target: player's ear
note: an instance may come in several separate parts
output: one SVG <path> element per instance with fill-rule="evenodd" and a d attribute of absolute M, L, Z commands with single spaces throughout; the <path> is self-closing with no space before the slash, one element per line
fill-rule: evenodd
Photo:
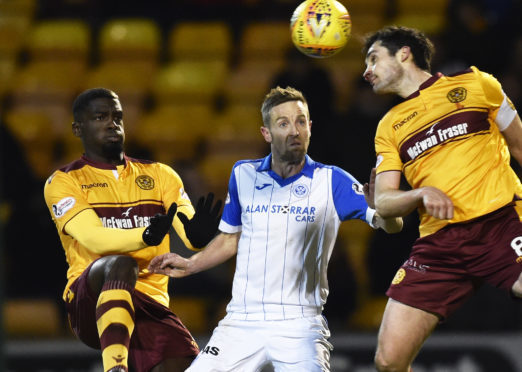
<path fill-rule="evenodd" d="M 81 122 L 74 121 L 72 124 L 72 131 L 73 135 L 77 137 L 81 137 L 82 132 L 81 129 Z"/>
<path fill-rule="evenodd" d="M 263 125 L 263 126 L 260 127 L 261 134 L 262 134 L 264 138 L 267 143 L 271 143 L 272 141 L 271 133 L 267 127 Z"/>
<path fill-rule="evenodd" d="M 397 52 L 399 53 L 400 61 L 403 62 L 404 62 L 410 58 L 414 58 L 412 57 L 411 48 L 408 46 L 404 46 Z"/>

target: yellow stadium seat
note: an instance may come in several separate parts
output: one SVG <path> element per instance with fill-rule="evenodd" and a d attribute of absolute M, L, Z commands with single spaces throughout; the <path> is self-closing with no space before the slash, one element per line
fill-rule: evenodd
<path fill-rule="evenodd" d="M 44 179 L 48 177 L 54 166 L 53 161 L 53 148 L 56 142 L 56 137 L 53 133 L 53 126 L 51 120 L 47 114 L 43 112 L 20 109 L 11 109 L 6 112 L 4 119 L 5 124 L 8 129 L 19 142 L 23 149 L 28 161 L 36 176 Z"/>
<path fill-rule="evenodd" d="M 228 68 L 227 64 L 223 61 L 174 61 L 159 70 L 154 80 L 152 88 L 152 93 L 155 103 L 159 105 L 178 104 L 185 102 L 197 102 L 209 104 L 213 101 L 221 90 L 224 82 L 227 76 Z"/>
<path fill-rule="evenodd" d="M 13 79 L 17 67 L 15 59 L 5 56 L 0 56 L 0 99 L 2 99 L 10 90 L 12 86 Z"/>
<path fill-rule="evenodd" d="M 27 44 L 27 51 L 31 60 L 61 60 L 76 61 L 87 65 L 88 61 L 91 44 L 91 37 L 89 25 L 85 21 L 79 20 L 56 19 L 58 20 L 46 20 L 35 23 L 29 33 Z"/>
<path fill-rule="evenodd" d="M 372 296 L 359 301 L 360 303 L 355 311 L 351 316 L 348 322 L 349 328 L 359 331 L 376 332 L 379 328 L 388 299 L 386 296 Z"/>
<path fill-rule="evenodd" d="M 0 55 L 4 58 L 17 58 L 18 54 L 21 50 L 25 41 L 26 35 L 30 25 L 30 21 L 27 17 L 16 15 L 8 15 L 0 13 Z M 2 4 L 1 0 L 0 4 Z"/>
<path fill-rule="evenodd" d="M 149 66 L 149 72 L 154 72 L 159 62 L 161 43 L 161 32 L 159 26 L 153 20 L 144 18 L 122 18 L 109 21 L 101 27 L 99 38 L 99 54 L 101 62 L 106 62 L 111 60 L 130 61 L 141 61 L 145 63 Z"/>
<path fill-rule="evenodd" d="M 144 109 L 145 103 L 150 93 L 151 79 L 150 74 L 147 73 L 149 67 L 140 61 L 136 62 L 114 61 L 110 61 L 99 65 L 87 73 L 84 85 L 82 89 L 87 89 L 95 87 L 103 87 L 112 90 L 118 94 L 124 111 L 124 123 L 126 132 L 132 137 L 135 129 L 138 124 Z"/>
<path fill-rule="evenodd" d="M 36 8 L 37 4 L 37 0 L 2 0 L 0 3 L 0 15 L 18 16 L 26 18 L 30 20 L 33 18 Z"/>
<path fill-rule="evenodd" d="M 229 180 L 233 165 L 240 159 L 234 154 L 213 154 L 206 157 L 199 163 L 198 169 L 209 188 L 209 191 L 215 192 L 215 195 L 226 195 Z"/>
<path fill-rule="evenodd" d="M 11 299 L 4 302 L 4 328 L 8 336 L 13 337 L 54 337 L 58 336 L 62 333 L 63 329 L 61 316 L 56 302 L 48 299 L 31 299 Z"/>
<path fill-rule="evenodd" d="M 439 17 L 445 16 L 448 6 L 449 0 L 432 0 L 423 2 L 415 0 L 397 0 L 397 12 L 399 16 L 406 14 L 429 15 L 435 15 Z"/>
<path fill-rule="evenodd" d="M 342 240 L 348 242 L 345 247 L 346 253 L 349 257 L 349 261 L 352 263 L 354 272 L 360 292 L 363 295 L 368 292 L 369 284 L 368 274 L 366 268 L 366 258 L 368 251 L 369 241 L 374 232 L 374 230 L 366 223 L 360 220 L 351 220 L 341 224 L 338 233 Z"/>
<path fill-rule="evenodd" d="M 176 61 L 185 60 L 216 60 L 228 62 L 230 61 L 233 45 L 232 33 L 228 24 L 220 21 L 198 22 L 192 22 L 186 21 L 174 25 L 170 32 L 168 42 L 169 58 Z"/>
<path fill-rule="evenodd" d="M 240 38 L 240 58 L 239 63 L 241 64 L 251 60 L 262 61 L 266 64 L 280 63 L 284 61 L 289 48 L 293 46 L 291 41 L 289 24 L 288 21 L 279 21 L 265 22 L 258 21 L 247 24 L 244 28 Z"/>
<path fill-rule="evenodd" d="M 148 148 L 153 152 L 155 160 L 167 163 L 171 163 L 174 159 L 193 159 L 197 154 L 199 145 L 203 139 L 204 135 L 203 131 L 207 123 L 211 121 L 212 112 L 210 106 L 199 104 L 191 105 L 169 106 L 158 107 L 153 111 L 145 114 L 135 130 L 135 137 L 138 143 Z"/>
<path fill-rule="evenodd" d="M 266 155 L 269 149 L 260 132 L 260 128 L 263 124 L 259 105 L 255 105 L 230 103 L 223 112 L 219 114 L 211 124 L 214 126 L 215 130 L 207 132 L 206 139 L 208 157 L 216 156 L 229 155 L 236 158 L 236 160 L 258 158 Z"/>
<path fill-rule="evenodd" d="M 248 104 L 256 104 L 260 106 L 264 97 L 268 92 L 275 77 L 276 73 L 280 67 L 272 66 L 261 61 L 244 64 L 231 71 L 223 87 L 224 95 L 228 102 L 232 102 Z"/>
<path fill-rule="evenodd" d="M 429 35 L 436 35 L 443 31 L 445 26 L 446 16 L 442 14 L 431 13 L 423 14 L 407 13 L 398 15 L 393 21 L 393 24 L 414 28 L 418 29 Z"/>
<path fill-rule="evenodd" d="M 352 35 L 351 40 L 348 42 L 351 43 L 355 40 L 359 41 L 363 40 L 365 36 L 369 33 L 374 32 L 380 29 L 385 23 L 385 18 L 380 14 L 365 13 L 360 15 L 354 14 L 351 16 L 352 24 Z M 350 46 L 347 47 L 350 49 Z"/>
<path fill-rule="evenodd" d="M 388 0 L 352 0 L 348 1 L 344 0 L 341 0 L 341 3 L 346 7 L 352 18 L 352 21 L 361 15 L 365 15 L 370 14 L 376 15 L 384 17 L 387 9 Z"/>
<path fill-rule="evenodd" d="M 52 118 L 54 126 L 54 132 L 58 134 L 63 132 L 64 127 L 69 119 L 72 101 L 78 89 L 81 85 L 85 74 L 81 67 L 74 63 L 61 62 L 42 62 L 30 63 L 22 69 L 18 71 L 13 80 L 11 92 L 11 106 L 14 108 L 23 108 L 46 112 Z"/>
<path fill-rule="evenodd" d="M 209 332 L 209 322 L 207 312 L 207 304 L 206 300 L 200 297 L 180 296 L 176 295 L 171 298 L 169 307 L 182 321 L 185 326 L 193 333 L 200 334 Z"/>

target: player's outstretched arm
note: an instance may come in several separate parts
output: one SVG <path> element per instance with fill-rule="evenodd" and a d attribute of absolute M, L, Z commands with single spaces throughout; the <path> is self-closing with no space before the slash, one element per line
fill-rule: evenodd
<path fill-rule="evenodd" d="M 194 248 L 203 248 L 215 237 L 221 217 L 220 211 L 223 202 L 219 200 L 213 205 L 214 193 L 210 193 L 205 197 L 200 197 L 195 208 L 195 215 L 189 220 L 187 216 L 181 212 L 178 212 L 178 217 L 184 226 L 186 236 Z"/>
<path fill-rule="evenodd" d="M 153 258 L 150 263 L 148 269 L 153 273 L 163 274 L 173 277 L 182 277 L 194 274 L 214 267 L 228 260 L 237 253 L 239 239 L 241 232 L 232 234 L 220 233 L 208 244 L 206 248 L 187 259 L 180 256 L 174 253 L 169 253 Z"/>

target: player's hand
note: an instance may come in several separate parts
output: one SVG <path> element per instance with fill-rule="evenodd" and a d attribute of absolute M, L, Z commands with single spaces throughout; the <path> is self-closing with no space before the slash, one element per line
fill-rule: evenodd
<path fill-rule="evenodd" d="M 221 209 L 222 201 L 218 200 L 213 207 L 214 193 L 209 193 L 206 198 L 202 197 L 198 200 L 193 218 L 189 220 L 186 215 L 181 212 L 177 214 L 179 219 L 183 223 L 186 235 L 193 247 L 198 248 L 203 248 L 213 239 L 216 234 L 221 217 L 220 211 Z"/>
<path fill-rule="evenodd" d="M 422 203 L 428 214 L 436 218 L 443 220 L 447 220 L 453 218 L 454 211 L 454 207 L 452 202 L 450 198 L 444 193 L 440 190 L 434 187 L 422 187 Z"/>
<path fill-rule="evenodd" d="M 173 219 L 176 213 L 177 209 L 177 203 L 172 203 L 166 215 L 161 214 L 157 214 L 151 218 L 149 226 L 145 229 L 143 233 L 142 238 L 145 243 L 150 246 L 155 246 L 160 244 L 169 230 L 172 225 Z"/>
<path fill-rule="evenodd" d="M 375 187 L 376 169 L 372 168 L 369 182 L 364 184 L 363 186 L 363 190 L 365 198 L 367 203 L 370 208 L 375 209 Z"/>
<path fill-rule="evenodd" d="M 178 278 L 186 276 L 191 274 L 187 270 L 190 262 L 189 260 L 174 253 L 167 253 L 162 255 L 154 257 L 149 264 L 148 269 L 151 273 L 167 275 L 174 278 Z"/>

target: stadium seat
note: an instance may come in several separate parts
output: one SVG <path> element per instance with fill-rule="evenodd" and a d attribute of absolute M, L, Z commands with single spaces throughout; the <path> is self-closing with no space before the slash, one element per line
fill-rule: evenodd
<path fill-rule="evenodd" d="M 215 120 L 210 124 L 214 126 L 214 131 L 207 131 L 206 140 L 208 156 L 222 155 L 226 154 L 237 157 L 237 160 L 257 158 L 265 155 L 268 146 L 262 136 L 259 129 L 262 125 L 262 118 L 259 104 L 253 105 L 237 103 L 231 102 L 221 113 L 216 116 Z"/>
<path fill-rule="evenodd" d="M 388 0 L 352 0 L 348 2 L 342 2 L 345 6 L 352 17 L 352 21 L 362 15 L 372 14 L 384 17 L 387 7 Z"/>
<path fill-rule="evenodd" d="M 208 186 L 210 191 L 214 192 L 215 195 L 226 195 L 228 187 L 228 182 L 234 163 L 241 159 L 234 154 L 210 154 L 203 159 L 202 159 L 198 167 L 200 173 Z"/>
<path fill-rule="evenodd" d="M 174 61 L 191 60 L 189 61 L 214 60 L 223 61 L 229 64 L 233 47 L 232 33 L 228 24 L 220 21 L 198 22 L 187 22 L 176 23 L 172 28 L 169 35 L 168 42 L 169 60 Z"/>
<path fill-rule="evenodd" d="M 138 124 L 150 93 L 151 83 L 151 77 L 147 72 L 149 67 L 140 61 L 136 62 L 114 61 L 103 63 L 88 71 L 82 90 L 97 87 L 103 87 L 112 90 L 118 94 L 124 111 L 124 121 L 126 133 L 133 137 L 135 128 Z"/>
<path fill-rule="evenodd" d="M 168 106 L 158 107 L 151 112 L 145 114 L 137 127 L 135 131 L 135 137 L 138 143 L 144 147 L 149 148 L 154 155 L 154 159 L 168 164 L 177 159 L 192 159 L 198 155 L 199 146 L 204 136 L 203 131 L 207 123 L 211 121 L 211 109 L 208 105 L 196 104 L 189 105 L 184 104 L 177 106 Z"/>
<path fill-rule="evenodd" d="M 342 240 L 349 243 L 344 248 L 353 266 L 352 268 L 355 275 L 358 287 L 358 294 L 363 297 L 366 297 L 369 290 L 369 282 L 366 261 L 367 253 L 369 244 L 369 240 L 375 231 L 366 223 L 360 220 L 351 220 L 341 224 L 338 233 Z"/>
<path fill-rule="evenodd" d="M 122 18 L 109 21 L 101 27 L 99 38 L 99 58 L 101 62 L 117 60 L 122 61 L 141 61 L 148 66 L 149 73 L 154 73 L 159 63 L 160 55 L 160 51 L 162 46 L 161 33 L 159 26 L 153 20 L 144 18 Z"/>
<path fill-rule="evenodd" d="M 359 299 L 359 305 L 348 321 L 348 325 L 352 330 L 374 332 L 378 330 L 381 322 L 388 298 L 384 296 L 372 296 Z"/>
<path fill-rule="evenodd" d="M 266 65 L 261 61 L 257 61 L 242 65 L 232 70 L 224 83 L 223 90 L 227 102 L 233 102 L 245 104 L 256 104 L 260 106 L 264 97 L 268 92 L 275 77 L 276 73 L 280 69 L 281 65 L 277 67 L 276 66 Z"/>
<path fill-rule="evenodd" d="M 200 297 L 181 296 L 177 295 L 171 297 L 170 304 L 170 308 L 182 321 L 185 326 L 193 333 L 199 334 L 208 333 L 210 327 L 207 312 L 207 304 L 206 300 Z"/>
<path fill-rule="evenodd" d="M 267 65 L 280 65 L 284 62 L 288 48 L 293 46 L 291 41 L 289 25 L 288 21 L 274 21 L 270 22 L 264 21 L 255 21 L 246 25 L 243 30 L 240 37 L 240 49 L 239 64 L 245 64 L 251 61 L 257 62 L 262 61 Z"/>
<path fill-rule="evenodd" d="M 172 104 L 177 105 L 183 103 L 197 103 L 212 104 L 221 90 L 228 73 L 228 67 L 225 61 L 175 61 L 161 68 L 158 72 L 154 79 L 152 87 L 152 94 L 154 101 L 157 105 L 165 105 Z"/>
<path fill-rule="evenodd" d="M 0 100 L 3 99 L 6 94 L 10 91 L 17 66 L 15 59 L 8 56 L 2 55 L 0 58 Z"/>
<path fill-rule="evenodd" d="M 393 23 L 399 25 L 418 29 L 429 35 L 436 35 L 443 31 L 445 26 L 446 17 L 444 14 L 430 13 L 423 14 L 413 13 L 403 13 L 394 18 Z"/>
<path fill-rule="evenodd" d="M 4 116 L 4 121 L 7 128 L 19 142 L 25 153 L 29 164 L 37 177 L 44 179 L 48 177 L 53 168 L 53 149 L 56 143 L 56 138 L 53 132 L 52 123 L 48 115 L 42 112 L 22 109 L 10 109 Z"/>
<path fill-rule="evenodd" d="M 0 15 L 16 16 L 23 17 L 29 20 L 33 18 L 36 10 L 37 4 L 37 0 L 2 0 L 0 3 Z"/>
<path fill-rule="evenodd" d="M 416 0 L 397 0 L 397 12 L 399 16 L 405 14 L 430 15 L 436 15 L 440 17 L 445 15 L 448 7 L 449 0 L 432 0 L 424 2 L 420 2 Z"/>
<path fill-rule="evenodd" d="M 38 22 L 33 25 L 29 33 L 26 47 L 29 57 L 33 61 L 47 61 L 51 60 L 64 61 L 74 61 L 87 65 L 91 46 L 91 38 L 90 29 L 87 23 L 81 20 L 63 19 L 57 19 L 55 20 L 47 20 Z"/>
<path fill-rule="evenodd" d="M 53 337 L 60 336 L 63 332 L 62 319 L 56 302 L 49 299 L 36 299 L 29 298 L 25 299 L 10 299 L 4 302 L 3 314 L 4 316 L 3 322 L 7 335 L 11 338 L 34 337 Z"/>
<path fill-rule="evenodd" d="M 63 132 L 64 126 L 68 125 L 72 101 L 79 87 L 83 84 L 82 79 L 84 78 L 85 72 L 75 63 L 47 61 L 31 63 L 18 71 L 14 77 L 11 92 L 11 107 L 18 108 L 32 109 L 36 111 L 46 112 L 52 120 L 54 133 L 58 135 Z"/>
<path fill-rule="evenodd" d="M 18 55 L 22 48 L 30 25 L 30 19 L 24 16 L 0 14 L 0 55 L 2 59 L 6 58 L 17 59 Z M 0 2 L 1 5 L 4 2 Z"/>

